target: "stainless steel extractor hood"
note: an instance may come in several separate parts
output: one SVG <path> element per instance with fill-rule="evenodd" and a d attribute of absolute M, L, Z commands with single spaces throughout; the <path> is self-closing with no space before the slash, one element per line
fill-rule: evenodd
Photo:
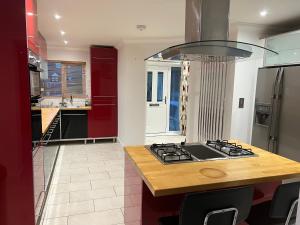
<path fill-rule="evenodd" d="M 185 43 L 168 48 L 146 59 L 155 58 L 161 58 L 164 60 L 186 60 L 193 61 L 197 60 L 202 61 L 229 61 L 238 59 L 251 57 L 258 49 L 262 52 L 268 51 L 271 54 L 279 54 L 267 48 L 248 43 L 228 40 L 229 32 L 229 20 L 230 0 L 186 0 L 186 11 L 185 34 Z"/>

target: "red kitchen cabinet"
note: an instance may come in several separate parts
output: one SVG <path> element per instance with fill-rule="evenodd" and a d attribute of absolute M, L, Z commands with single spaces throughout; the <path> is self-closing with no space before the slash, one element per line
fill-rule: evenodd
<path fill-rule="evenodd" d="M 102 137 L 116 137 L 117 135 L 117 125 L 116 121 L 117 115 L 117 105 L 115 104 L 93 104 L 92 106 L 92 110 L 93 111 L 89 112 L 88 117 L 89 137 L 93 138 Z"/>
<path fill-rule="evenodd" d="M 91 49 L 91 94 L 92 110 L 89 111 L 88 116 L 88 134 L 89 138 L 104 138 L 108 137 L 110 138 L 117 137 L 118 129 L 118 123 L 117 119 L 118 115 L 117 102 L 117 51 L 114 47 L 92 46 Z"/>
<path fill-rule="evenodd" d="M 39 56 L 42 58 L 40 59 L 47 60 L 47 44 L 45 39 L 41 33 L 39 31 L 38 34 L 38 40 Z"/>
<path fill-rule="evenodd" d="M 91 77 L 92 84 L 91 88 L 92 90 L 92 97 L 104 96 L 109 97 L 115 97 L 117 93 L 117 66 L 115 60 L 107 59 L 92 59 L 91 64 L 92 71 L 91 72 L 92 79 Z"/>
<path fill-rule="evenodd" d="M 27 41 L 27 47 L 36 54 L 39 55 L 38 31 L 37 14 L 37 4 L 36 0 L 26 0 L 26 21 Z"/>

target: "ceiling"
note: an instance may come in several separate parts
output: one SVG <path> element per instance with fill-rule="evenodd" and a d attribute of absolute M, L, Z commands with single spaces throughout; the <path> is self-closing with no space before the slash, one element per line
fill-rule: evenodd
<path fill-rule="evenodd" d="M 64 46 L 64 40 L 68 41 L 68 47 L 83 48 L 93 44 L 106 45 L 117 45 L 121 40 L 166 39 L 180 39 L 184 37 L 185 11 L 185 0 L 83 0 L 37 0 L 38 4 L 39 29 L 46 39 L 49 46 Z M 263 25 L 278 25 L 285 26 L 300 20 L 300 0 L 285 0 L 283 5 L 282 0 L 232 0 L 230 18 L 231 22 L 238 22 Z M 259 12 L 264 9 L 268 10 L 269 14 L 265 18 L 260 17 Z M 139 31 L 135 26 L 139 24 L 144 24 L 148 27 L 143 31 Z M 58 21 L 54 18 L 55 12 L 63 17 Z M 63 38 L 60 34 L 60 30 L 67 32 Z"/>

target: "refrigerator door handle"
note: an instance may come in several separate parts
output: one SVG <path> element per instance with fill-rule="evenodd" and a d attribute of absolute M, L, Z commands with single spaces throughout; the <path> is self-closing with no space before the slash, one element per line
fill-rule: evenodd
<path fill-rule="evenodd" d="M 274 113 L 275 97 L 277 82 L 278 82 L 278 78 L 280 71 L 280 67 L 277 71 L 276 77 L 273 86 L 272 90 L 273 89 L 271 101 L 271 111 L 270 116 L 271 114 L 270 123 L 268 127 L 268 151 L 274 152 L 273 151 L 273 147 L 271 145 L 271 141 L 273 144 L 272 129 L 273 131 L 274 119 L 273 117 Z"/>
<path fill-rule="evenodd" d="M 278 142 L 279 124 L 280 115 L 281 99 L 283 84 L 283 79 L 284 69 L 280 68 L 278 71 L 274 85 L 273 91 L 272 102 L 271 123 L 269 127 L 269 133 L 268 148 L 270 152 L 277 153 L 278 151 L 277 146 Z"/>

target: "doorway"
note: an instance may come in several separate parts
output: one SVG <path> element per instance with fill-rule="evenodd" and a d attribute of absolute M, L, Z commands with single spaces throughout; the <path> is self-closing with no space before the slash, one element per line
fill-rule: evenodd
<path fill-rule="evenodd" d="M 174 140 L 173 142 L 183 141 L 186 138 L 181 135 L 180 122 L 180 108 L 181 104 L 180 100 L 181 78 L 182 71 L 180 63 L 163 63 L 153 62 L 147 64 L 146 69 L 146 142 L 150 142 L 154 140 L 161 142 L 160 139 L 167 140 Z M 148 138 L 151 141 L 147 141 Z"/>

